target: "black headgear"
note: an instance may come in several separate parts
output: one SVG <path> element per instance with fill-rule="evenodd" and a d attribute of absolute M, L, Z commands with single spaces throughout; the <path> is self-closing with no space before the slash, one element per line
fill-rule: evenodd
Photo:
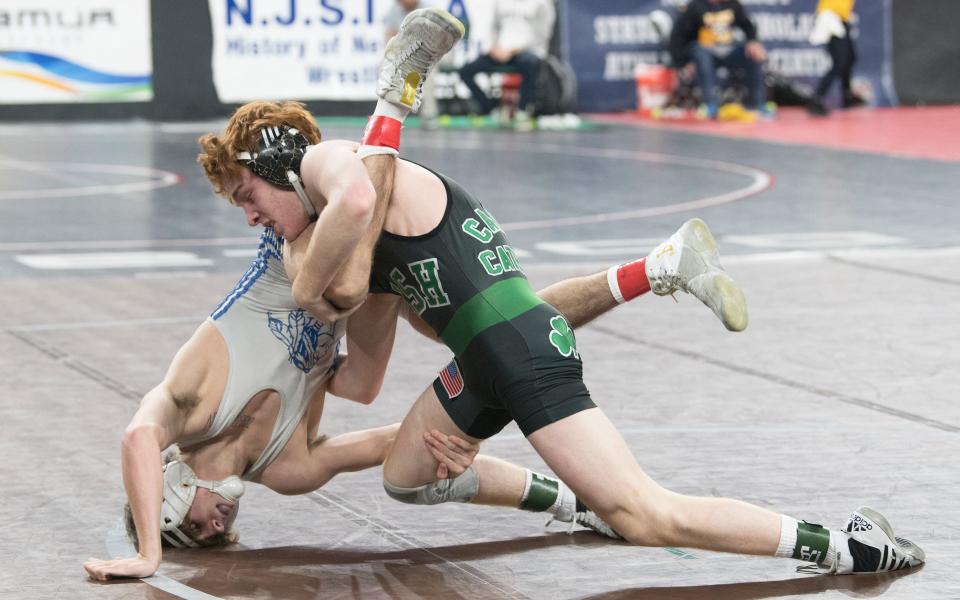
<path fill-rule="evenodd" d="M 259 177 L 275 185 L 286 188 L 294 188 L 312 221 L 317 218 L 317 213 L 302 187 L 299 176 L 301 161 L 310 143 L 301 132 L 286 125 L 265 127 L 260 131 L 261 138 L 253 152 L 239 152 L 236 158 Z"/>

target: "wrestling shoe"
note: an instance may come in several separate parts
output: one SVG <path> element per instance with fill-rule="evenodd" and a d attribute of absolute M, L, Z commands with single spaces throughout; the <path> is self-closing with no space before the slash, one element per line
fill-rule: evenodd
<path fill-rule="evenodd" d="M 888 521 L 878 512 L 867 507 L 860 507 L 851 515 L 842 531 L 831 531 L 831 545 L 835 547 L 835 554 L 821 565 L 807 565 L 796 568 L 800 573 L 848 574 L 888 572 L 917 566 L 925 562 L 925 554 L 923 550 L 908 539 L 896 537 Z"/>
<path fill-rule="evenodd" d="M 611 527 L 597 515 L 580 502 L 569 488 L 563 486 L 562 496 L 556 511 L 545 524 L 545 528 L 555 521 L 569 524 L 567 533 L 572 534 L 577 525 L 588 528 L 601 535 L 615 539 L 622 540 L 623 538 Z"/>
<path fill-rule="evenodd" d="M 461 39 L 464 33 L 464 25 L 447 11 L 435 8 L 426 8 L 413 11 L 403 19 L 397 34 L 387 42 L 378 80 L 377 95 L 389 102 L 407 107 L 415 112 L 420 108 L 423 83 L 432 69 L 447 52 Z"/>
<path fill-rule="evenodd" d="M 587 510 L 576 513 L 574 523 L 590 529 L 599 534 L 615 539 L 622 540 L 623 538 L 611 527 L 597 515 L 592 511 Z"/>
<path fill-rule="evenodd" d="M 728 330 L 741 332 L 748 324 L 746 300 L 739 286 L 726 273 L 720 264 L 717 244 L 708 227 L 702 220 L 696 218 L 688 221 L 666 241 L 657 246 L 646 259 L 645 271 L 652 291 L 658 295 L 671 295 L 679 290 L 692 294 L 700 300 L 714 312 Z"/>

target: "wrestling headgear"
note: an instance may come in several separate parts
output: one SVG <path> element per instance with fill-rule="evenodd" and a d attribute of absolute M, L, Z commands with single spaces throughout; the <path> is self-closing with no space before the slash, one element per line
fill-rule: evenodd
<path fill-rule="evenodd" d="M 294 189 L 301 201 L 311 221 L 315 221 L 318 215 L 302 186 L 299 174 L 301 161 L 309 145 L 307 138 L 297 130 L 286 125 L 265 127 L 260 131 L 261 138 L 253 152 L 239 152 L 235 157 L 256 175 L 277 186 Z"/>
<path fill-rule="evenodd" d="M 209 490 L 232 502 L 237 502 L 244 492 L 244 484 L 238 476 L 232 475 L 221 481 L 211 481 L 198 479 L 190 466 L 181 461 L 172 461 L 163 466 L 163 501 L 161 509 L 161 536 L 176 548 L 199 547 L 197 543 L 179 528 L 186 518 L 196 494 L 197 488 L 201 487 Z"/>

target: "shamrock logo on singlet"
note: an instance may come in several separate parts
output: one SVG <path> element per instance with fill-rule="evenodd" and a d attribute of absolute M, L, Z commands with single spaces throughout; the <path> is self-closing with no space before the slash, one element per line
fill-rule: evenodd
<path fill-rule="evenodd" d="M 576 359 L 580 359 L 576 346 L 576 342 L 574 334 L 564 317 L 557 315 L 550 320 L 551 330 L 549 334 L 549 341 L 560 353 L 563 357 L 568 357 L 572 354 Z"/>

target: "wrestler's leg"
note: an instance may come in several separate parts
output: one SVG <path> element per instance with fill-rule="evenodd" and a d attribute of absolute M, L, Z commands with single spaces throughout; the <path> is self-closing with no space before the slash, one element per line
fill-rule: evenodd
<path fill-rule="evenodd" d="M 564 280 L 539 291 L 538 295 L 562 313 L 574 329 L 579 327 L 617 306 L 652 291 L 658 295 L 666 295 L 681 291 L 694 295 L 713 311 L 728 329 L 741 332 L 747 325 L 747 310 L 745 298 L 738 285 L 726 273 L 720 264 L 717 244 L 706 224 L 698 219 L 692 219 L 684 224 L 676 233 L 655 248 L 647 257 L 612 267 L 606 271 L 592 275 Z"/>
<path fill-rule="evenodd" d="M 417 400 L 405 418 L 384 464 L 384 486 L 390 496 L 400 501 L 417 504 L 434 504 L 451 501 L 517 508 L 533 512 L 546 512 L 560 522 L 570 523 L 574 521 L 610 537 L 619 537 L 581 504 L 568 486 L 556 478 L 531 471 L 503 460 L 478 454 L 469 471 L 452 480 L 437 482 L 436 472 L 438 464 L 425 443 L 429 432 L 440 431 L 476 443 L 481 440 L 469 436 L 459 429 L 447 413 L 431 385 Z"/>
<path fill-rule="evenodd" d="M 781 518 L 776 513 L 735 500 L 686 496 L 666 490 L 651 479 L 639 466 L 623 438 L 599 408 L 591 408 L 534 431 L 528 438 L 554 472 L 569 484 L 579 497 L 630 542 L 650 546 L 687 546 L 719 551 L 766 555 L 773 555 L 778 546 Z"/>
<path fill-rule="evenodd" d="M 924 551 L 908 540 L 897 537 L 883 515 L 863 506 L 852 514 L 844 530 L 831 530 L 732 499 L 687 496 L 664 489 L 642 471 L 623 439 L 599 408 L 591 408 L 557 421 L 530 434 L 528 438 L 550 467 L 601 517 L 629 541 L 640 545 L 694 547 L 717 551 L 791 558 L 812 562 L 814 571 L 839 574 L 895 570 L 921 564 L 925 561 Z M 888 553 L 897 557 L 887 562 Z"/>

